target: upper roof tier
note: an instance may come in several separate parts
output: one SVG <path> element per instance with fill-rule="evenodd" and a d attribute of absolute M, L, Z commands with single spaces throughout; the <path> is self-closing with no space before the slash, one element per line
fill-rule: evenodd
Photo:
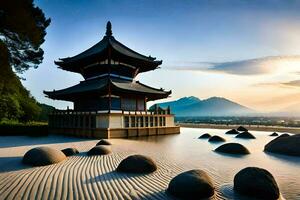
<path fill-rule="evenodd" d="M 120 75 L 134 78 L 138 73 L 154 70 L 163 62 L 155 59 L 157 58 L 149 56 L 145 56 L 127 47 L 118 41 L 112 36 L 111 24 L 112 23 L 108 22 L 106 28 L 106 34 L 101 41 L 85 51 L 75 56 L 71 57 L 64 58 L 60 58 L 59 61 L 55 61 L 55 64 L 59 65 L 63 70 L 65 70 L 82 74 L 84 78 L 87 78 L 103 74 L 104 73 L 112 73 Z M 114 68 L 113 72 L 110 68 Z"/>

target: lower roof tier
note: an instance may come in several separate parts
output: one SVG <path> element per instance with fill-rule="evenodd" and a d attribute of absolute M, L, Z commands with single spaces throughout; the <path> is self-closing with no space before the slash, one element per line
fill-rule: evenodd
<path fill-rule="evenodd" d="M 134 81 L 111 77 L 100 77 L 102 78 L 97 78 L 89 80 L 82 81 L 78 84 L 62 90 L 44 91 L 48 98 L 60 100 L 73 101 L 84 98 L 88 97 L 89 98 L 93 98 L 100 95 L 106 95 L 110 93 L 111 95 L 124 96 L 130 97 L 131 96 L 141 96 L 146 97 L 148 101 L 160 99 L 168 97 L 171 93 L 171 91 L 165 91 L 162 89 L 157 89 L 143 84 L 138 81 Z"/>

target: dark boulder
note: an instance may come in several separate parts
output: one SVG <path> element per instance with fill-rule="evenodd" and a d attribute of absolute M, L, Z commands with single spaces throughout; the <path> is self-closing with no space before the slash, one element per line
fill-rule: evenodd
<path fill-rule="evenodd" d="M 107 140 L 103 140 L 105 139 L 101 140 L 95 145 L 111 145 L 111 143 Z"/>
<path fill-rule="evenodd" d="M 67 156 L 72 156 L 80 153 L 79 152 L 76 148 L 67 148 L 62 150 L 61 151 Z"/>
<path fill-rule="evenodd" d="M 281 134 L 278 138 L 291 136 L 289 134 L 285 133 L 283 134 Z"/>
<path fill-rule="evenodd" d="M 198 138 L 201 139 L 206 139 L 211 137 L 212 136 L 208 133 L 206 133 L 202 135 Z"/>
<path fill-rule="evenodd" d="M 248 129 L 242 126 L 240 126 L 236 129 L 239 131 L 248 131 Z"/>
<path fill-rule="evenodd" d="M 236 135 L 240 133 L 235 129 L 232 129 L 228 131 L 224 134 L 235 134 Z"/>
<path fill-rule="evenodd" d="M 63 161 L 66 157 L 65 155 L 62 151 L 58 150 L 48 147 L 36 147 L 26 152 L 23 158 L 22 162 L 25 164 L 31 165 L 34 166 L 41 166 L 48 165 L 56 163 Z"/>
<path fill-rule="evenodd" d="M 212 142 L 223 142 L 227 141 L 223 138 L 219 136 L 215 135 L 216 136 L 213 136 L 207 141 Z"/>
<path fill-rule="evenodd" d="M 278 136 L 278 133 L 275 132 L 269 135 L 270 136 Z"/>
<path fill-rule="evenodd" d="M 224 144 L 215 149 L 216 152 L 226 153 L 233 154 L 239 154 L 243 155 L 246 154 L 250 154 L 249 150 L 245 147 L 242 145 L 238 143 L 228 143 Z"/>
<path fill-rule="evenodd" d="M 111 150 L 104 146 L 100 145 L 99 145 L 97 146 L 96 146 L 89 150 L 87 154 L 91 156 L 92 155 L 106 155 L 111 153 Z"/>
<path fill-rule="evenodd" d="M 241 194 L 262 199 L 267 199 L 274 200 L 279 198 L 280 194 L 280 192 L 277 184 L 274 178 L 271 173 L 264 169 L 255 167 L 248 167 L 243 169 L 236 174 L 234 178 L 234 190 Z"/>
<path fill-rule="evenodd" d="M 173 178 L 169 183 L 167 191 L 172 195 L 180 199 L 196 200 L 206 198 L 212 197 L 214 194 L 214 187 L 213 183 L 211 179 L 207 174 L 207 173 L 202 170 L 191 170 L 182 173 Z"/>
<path fill-rule="evenodd" d="M 117 168 L 117 171 L 121 172 L 130 173 L 149 173 L 153 172 L 157 170 L 157 168 L 156 164 L 150 157 L 142 155 L 131 155 L 121 161 Z"/>
<path fill-rule="evenodd" d="M 255 139 L 256 137 L 249 132 L 247 131 L 245 131 L 235 136 L 236 138 L 249 139 Z"/>
<path fill-rule="evenodd" d="M 300 135 L 287 136 L 283 136 L 281 135 L 268 143 L 268 144 L 265 145 L 264 150 L 264 151 L 269 152 L 287 155 L 294 156 L 300 156 Z"/>

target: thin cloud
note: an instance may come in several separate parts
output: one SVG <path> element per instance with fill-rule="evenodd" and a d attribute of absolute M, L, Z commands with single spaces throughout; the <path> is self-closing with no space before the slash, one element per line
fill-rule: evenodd
<path fill-rule="evenodd" d="M 293 81 L 283 82 L 264 82 L 252 84 L 252 86 L 257 87 L 257 86 L 261 87 L 259 86 L 266 87 L 278 87 L 287 88 L 300 87 L 300 80 L 291 80 Z"/>
<path fill-rule="evenodd" d="M 204 71 L 220 73 L 224 73 L 238 75 L 260 75 L 269 74 L 275 71 L 281 67 L 287 67 L 287 62 L 299 62 L 300 66 L 300 55 L 296 55 L 294 56 L 271 56 L 259 58 L 227 62 L 190 62 L 180 63 L 179 65 L 175 65 L 167 67 L 167 69 L 174 70 L 200 71 Z"/>
<path fill-rule="evenodd" d="M 291 81 L 282 83 L 280 84 L 293 87 L 300 87 L 300 80 L 295 80 Z"/>

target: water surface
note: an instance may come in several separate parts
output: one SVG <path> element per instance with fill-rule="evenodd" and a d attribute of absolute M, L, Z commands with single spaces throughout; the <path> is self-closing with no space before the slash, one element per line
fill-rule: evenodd
<path fill-rule="evenodd" d="M 205 170 L 213 179 L 217 188 L 217 192 L 219 197 L 227 199 L 240 199 L 234 193 L 232 189 L 234 175 L 240 170 L 246 167 L 252 166 L 259 167 L 266 169 L 273 174 L 278 184 L 283 197 L 286 199 L 300 199 L 300 158 L 296 157 L 267 153 L 263 152 L 264 145 L 276 137 L 270 137 L 271 132 L 255 131 L 250 131 L 257 139 L 241 139 L 235 138 L 235 135 L 225 135 L 226 130 L 216 129 L 181 128 L 181 134 L 175 135 L 159 136 L 143 137 L 128 139 L 132 142 L 132 149 L 142 153 L 144 148 L 148 151 L 144 153 L 151 154 L 150 150 L 154 154 L 159 153 L 161 157 L 175 163 L 179 166 L 183 166 L 184 170 L 195 169 L 195 168 Z M 250 150 L 251 154 L 244 156 L 236 156 L 216 153 L 214 150 L 223 143 L 211 143 L 206 139 L 198 139 L 203 133 L 209 133 L 212 135 L 218 135 L 226 139 L 226 142 L 236 142 L 244 145 Z M 133 141 L 144 142 L 144 145 L 134 145 Z"/>

